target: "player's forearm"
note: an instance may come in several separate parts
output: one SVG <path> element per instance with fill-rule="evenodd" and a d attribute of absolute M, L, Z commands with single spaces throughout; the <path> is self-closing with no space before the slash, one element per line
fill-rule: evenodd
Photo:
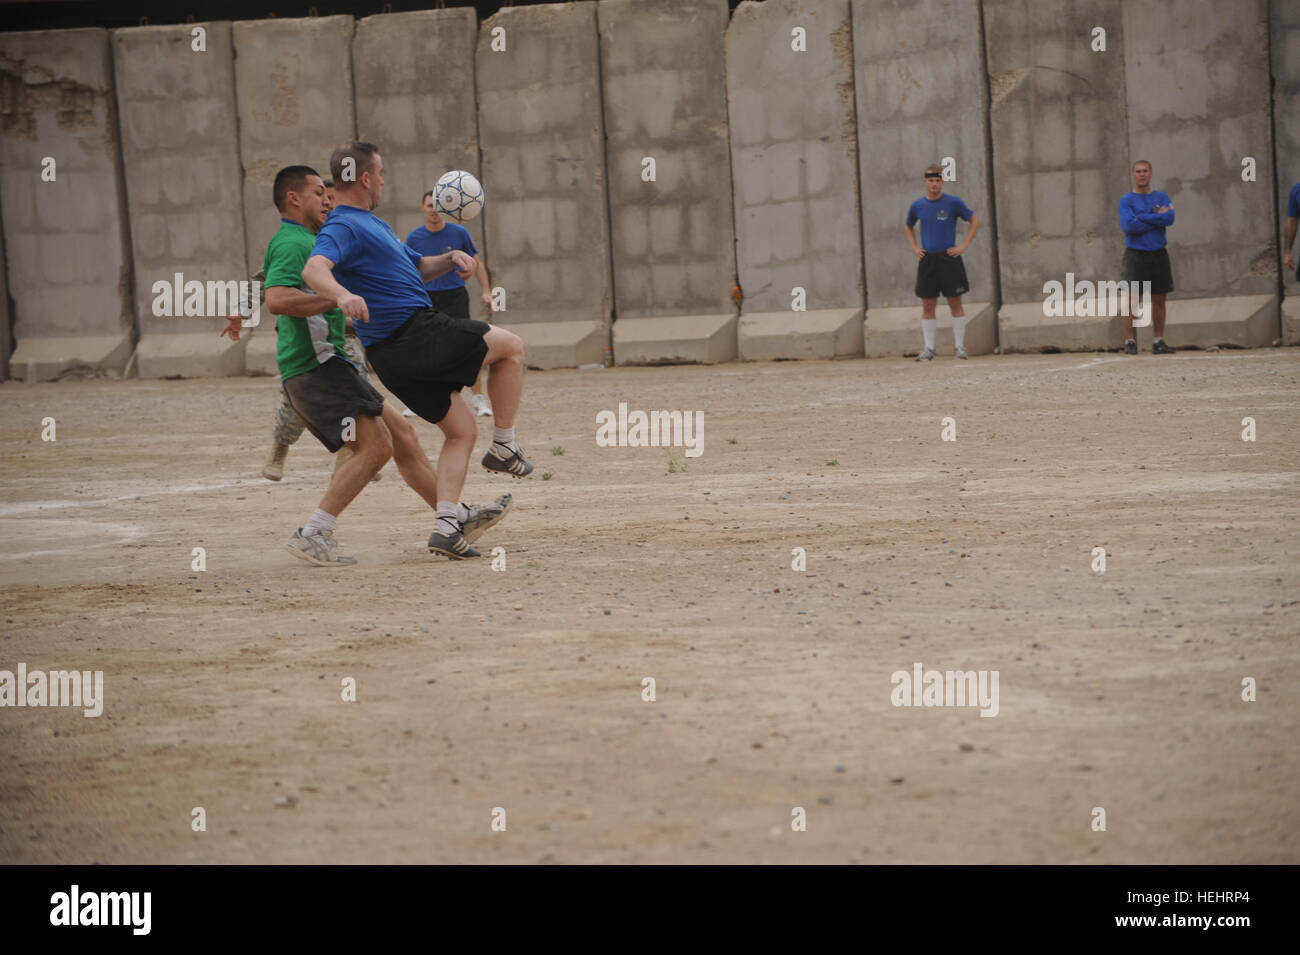
<path fill-rule="evenodd" d="M 306 284 L 316 291 L 318 295 L 329 299 L 332 305 L 337 303 L 340 298 L 350 294 L 334 277 L 332 273 L 332 263 L 323 256 L 313 255 L 302 269 L 302 276 Z"/>
<path fill-rule="evenodd" d="M 977 215 L 973 215 L 970 224 L 965 240 L 963 244 L 963 248 L 969 248 L 973 241 L 980 227 L 980 221 Z"/>
<path fill-rule="evenodd" d="M 266 305 L 271 314 L 295 317 L 310 317 L 335 307 L 334 299 L 289 287 L 278 286 L 267 290 Z"/>
<path fill-rule="evenodd" d="M 914 232 L 913 227 L 905 227 L 905 235 L 910 248 L 915 253 L 920 251 L 920 247 L 917 243 Z"/>
<path fill-rule="evenodd" d="M 454 269 L 454 263 L 451 252 L 435 256 L 423 256 L 420 260 L 419 270 L 423 279 L 428 282 L 437 278 Z"/>
<path fill-rule="evenodd" d="M 484 262 L 481 257 L 476 256 L 476 273 L 480 286 L 482 292 L 490 292 L 489 276 Z"/>
<path fill-rule="evenodd" d="M 1284 253 L 1290 252 L 1294 244 L 1300 225 L 1300 219 L 1293 217 L 1288 217 L 1286 222 L 1285 231 L 1285 242 Z"/>

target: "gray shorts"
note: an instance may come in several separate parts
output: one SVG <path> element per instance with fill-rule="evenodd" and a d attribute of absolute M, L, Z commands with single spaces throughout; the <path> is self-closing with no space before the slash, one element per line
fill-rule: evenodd
<path fill-rule="evenodd" d="M 290 404 L 305 422 L 307 427 L 331 453 L 336 452 L 346 443 L 343 436 L 350 420 L 355 434 L 355 422 L 361 416 L 379 417 L 382 413 L 383 396 L 364 380 L 349 362 L 335 356 L 313 370 L 290 378 L 282 383 L 284 393 Z"/>

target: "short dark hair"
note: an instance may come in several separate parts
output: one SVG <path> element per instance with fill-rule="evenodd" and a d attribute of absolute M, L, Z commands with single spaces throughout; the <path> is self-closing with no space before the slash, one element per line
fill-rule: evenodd
<path fill-rule="evenodd" d="M 374 156 L 378 151 L 378 147 L 368 142 L 354 141 L 349 144 L 335 149 L 330 158 L 330 170 L 332 179 L 345 184 L 357 181 L 364 172 L 373 171 Z M 350 179 L 344 177 L 344 161 L 350 158 L 353 162 L 353 170 L 354 176 Z"/>
<path fill-rule="evenodd" d="M 427 190 L 422 197 L 422 203 L 434 194 L 433 190 Z"/>
<path fill-rule="evenodd" d="M 1136 169 L 1137 165 L 1145 165 L 1154 170 L 1151 164 L 1148 160 L 1140 159 L 1135 161 L 1131 167 L 1131 172 Z"/>
<path fill-rule="evenodd" d="M 292 165 L 283 168 L 276 174 L 273 185 L 273 202 L 279 211 L 284 211 L 288 193 L 293 192 L 300 192 L 306 185 L 307 177 L 319 175 L 314 168 L 304 165 Z"/>
<path fill-rule="evenodd" d="M 334 188 L 335 184 L 333 179 L 327 179 L 323 181 L 323 186 L 326 188 Z"/>

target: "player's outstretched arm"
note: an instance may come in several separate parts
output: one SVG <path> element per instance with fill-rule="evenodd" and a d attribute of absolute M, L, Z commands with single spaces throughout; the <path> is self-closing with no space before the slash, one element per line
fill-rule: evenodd
<path fill-rule="evenodd" d="M 491 310 L 492 300 L 490 282 L 486 266 L 481 255 L 476 254 L 474 258 L 476 265 L 476 274 L 480 286 L 481 298 L 484 304 Z"/>
<path fill-rule="evenodd" d="M 334 277 L 332 273 L 334 263 L 323 255 L 312 254 L 302 269 L 302 277 L 305 283 L 322 295 L 328 298 L 341 309 L 346 316 L 355 320 L 369 321 L 368 309 L 364 300 L 359 296 L 349 292 Z"/>
<path fill-rule="evenodd" d="M 274 286 L 266 290 L 266 305 L 272 314 L 296 317 L 308 317 L 320 314 L 335 307 L 334 299 L 286 286 Z"/>
<path fill-rule="evenodd" d="M 424 281 L 430 281 L 454 269 L 456 270 L 462 279 L 467 279 L 473 274 L 474 260 L 465 253 L 458 250 L 435 256 L 422 256 L 419 261 L 419 270 Z"/>

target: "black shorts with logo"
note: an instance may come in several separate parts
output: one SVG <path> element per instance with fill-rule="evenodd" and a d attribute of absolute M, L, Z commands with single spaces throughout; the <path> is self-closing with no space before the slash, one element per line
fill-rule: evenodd
<path fill-rule="evenodd" d="M 429 291 L 429 296 L 433 308 L 452 317 L 466 320 L 471 319 L 469 294 L 466 287 L 462 285 L 453 289 Z"/>
<path fill-rule="evenodd" d="M 1126 248 L 1124 258 L 1124 281 L 1151 282 L 1151 294 L 1167 294 L 1173 291 L 1174 287 L 1170 260 L 1166 249 L 1146 250 Z"/>
<path fill-rule="evenodd" d="M 348 425 L 344 418 L 351 418 L 353 422 L 361 415 L 377 417 L 382 414 L 383 396 L 361 377 L 350 361 L 334 356 L 314 369 L 292 377 L 282 383 L 282 389 L 292 407 L 302 418 L 313 435 L 333 454 L 345 444 L 343 434 Z"/>
<path fill-rule="evenodd" d="M 927 253 L 918 262 L 915 294 L 920 298 L 925 299 L 942 297 L 954 297 L 966 294 L 970 289 L 964 265 L 960 256 L 950 256 L 946 253 Z"/>
<path fill-rule="evenodd" d="M 418 310 L 389 337 L 367 347 L 366 353 L 372 368 L 386 387 L 420 417 L 435 424 L 443 419 L 449 409 L 452 394 L 475 382 L 488 350 L 484 337 L 491 328 L 489 324 L 475 320 L 455 318 L 430 308 Z"/>

